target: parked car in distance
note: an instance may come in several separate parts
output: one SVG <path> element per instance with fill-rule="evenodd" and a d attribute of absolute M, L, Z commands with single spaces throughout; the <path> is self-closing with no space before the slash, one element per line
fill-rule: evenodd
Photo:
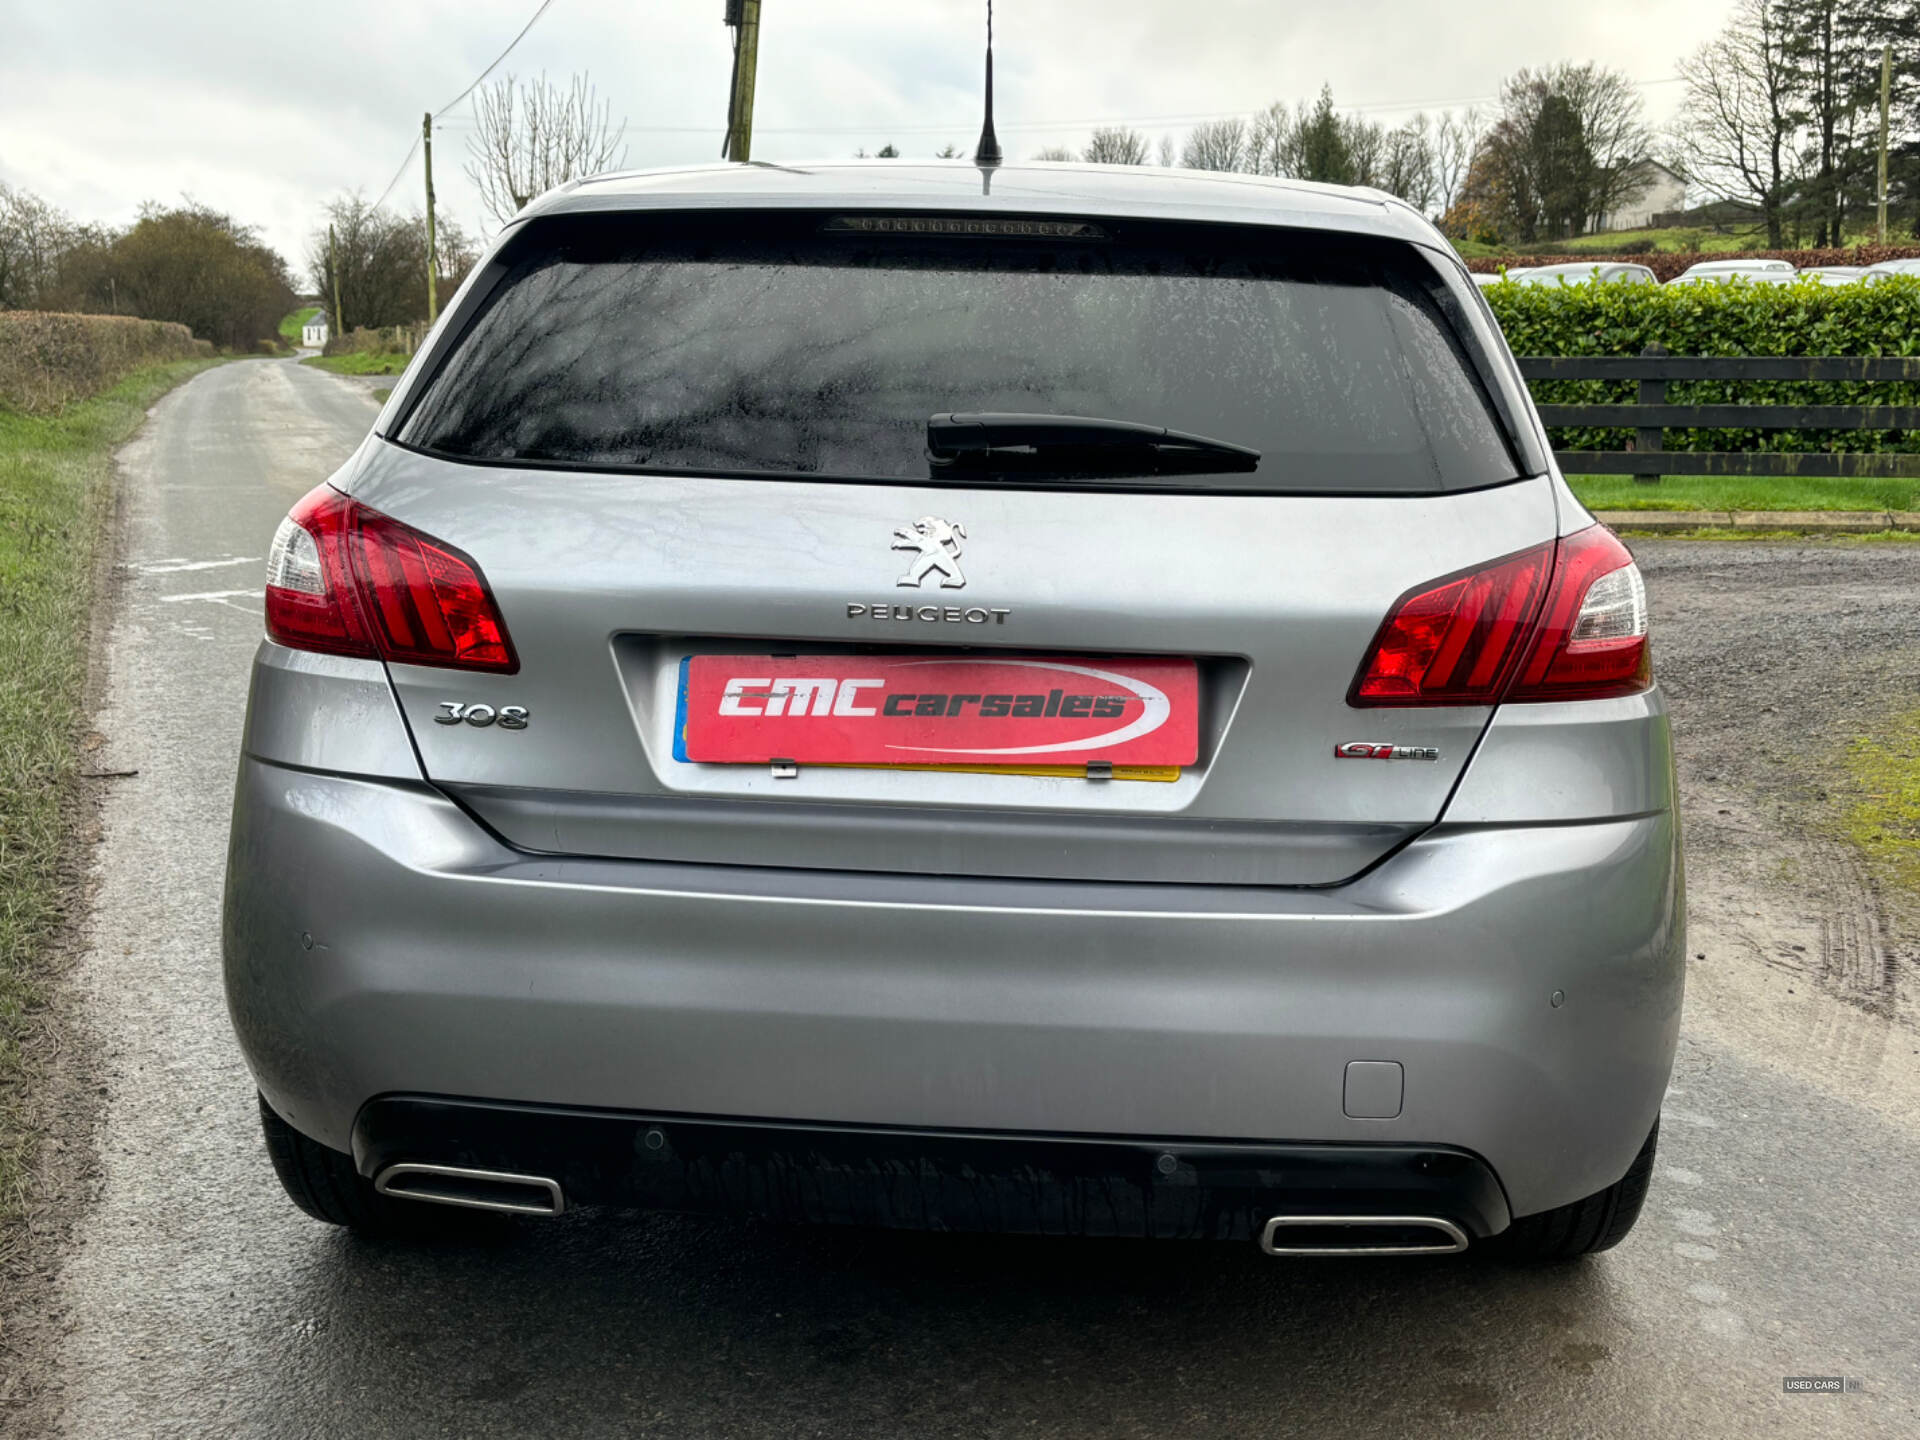
<path fill-rule="evenodd" d="M 1796 268 L 1786 260 L 1743 258 L 1697 262 L 1667 284 L 1719 283 L 1723 284 L 1735 278 L 1761 283 L 1788 283 L 1797 275 Z"/>
<path fill-rule="evenodd" d="M 1798 278 L 1798 272 L 1789 271 L 1717 271 L 1697 275 L 1683 274 L 1665 283 L 1671 286 L 1748 284 L 1785 286 L 1795 283 Z"/>
<path fill-rule="evenodd" d="M 1603 262 L 1589 263 L 1575 262 L 1533 267 L 1521 272 L 1508 272 L 1523 284 L 1534 285 L 1605 283 L 1644 285 L 1659 284 L 1658 277 L 1652 269 L 1642 264 L 1623 262 Z"/>
<path fill-rule="evenodd" d="M 1565 485 L 1511 354 L 1446 239 L 1416 211 L 1367 191 L 1129 168 L 966 165 L 706 166 L 578 180 L 529 204 L 500 234 L 346 466 L 295 504 L 271 542 L 224 885 L 224 984 L 274 1169 L 293 1202 L 323 1222 L 407 1234 L 468 1209 L 551 1216 L 581 1205 L 748 1211 L 797 1221 L 1240 1241 L 1277 1255 L 1486 1253 L 1562 1261 L 1616 1244 L 1642 1209 L 1681 1018 L 1685 891 L 1667 708 L 1651 670 L 1646 589 L 1630 551 Z"/>
<path fill-rule="evenodd" d="M 1866 273 L 1866 267 L 1833 265 L 1809 267 L 1798 272 L 1799 278 L 1809 280 L 1821 285 L 1838 286 L 1858 283 Z"/>
<path fill-rule="evenodd" d="M 1920 277 L 1920 258 L 1906 258 L 1881 262 L 1867 268 L 1861 277 L 1862 284 L 1878 284 L 1899 277 Z"/>

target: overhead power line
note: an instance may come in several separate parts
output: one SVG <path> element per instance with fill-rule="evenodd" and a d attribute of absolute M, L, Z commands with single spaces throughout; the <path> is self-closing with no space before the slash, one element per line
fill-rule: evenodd
<path fill-rule="evenodd" d="M 467 98 L 511 53 L 552 5 L 555 0 L 543 0 L 532 16 L 503 51 L 461 92 L 432 116 L 436 121 Z M 392 192 L 406 172 L 421 144 L 421 137 L 416 134 L 405 156 L 393 176 L 372 205 L 377 210 Z"/>
<path fill-rule="evenodd" d="M 417 134 L 405 157 L 389 182 L 371 208 L 378 209 L 395 187 L 406 171 L 419 147 L 420 140 Z"/>
<path fill-rule="evenodd" d="M 433 114 L 436 120 L 467 98 L 507 57 L 552 5 L 555 0 L 543 0 L 537 10 L 513 40 L 475 80 L 451 101 Z"/>

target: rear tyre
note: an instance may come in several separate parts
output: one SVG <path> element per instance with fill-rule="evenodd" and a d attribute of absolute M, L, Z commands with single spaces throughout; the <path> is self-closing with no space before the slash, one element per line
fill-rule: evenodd
<path fill-rule="evenodd" d="M 378 1192 L 371 1181 L 358 1173 L 351 1157 L 312 1140 L 288 1124 L 260 1096 L 259 1107 L 266 1148 L 277 1176 L 293 1202 L 310 1217 L 372 1237 L 422 1238 L 434 1235 L 468 1236 L 502 1229 L 506 1218 L 497 1215 L 422 1202 L 393 1199 Z"/>
<path fill-rule="evenodd" d="M 1625 1238 L 1639 1217 L 1648 1189 L 1657 1146 L 1658 1120 L 1623 1179 L 1606 1189 L 1562 1207 L 1520 1218 L 1487 1247 L 1490 1253 L 1516 1263 L 1559 1263 L 1607 1250 Z"/>

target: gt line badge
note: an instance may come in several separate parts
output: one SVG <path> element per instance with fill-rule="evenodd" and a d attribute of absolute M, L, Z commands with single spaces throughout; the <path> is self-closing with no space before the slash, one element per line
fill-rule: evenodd
<path fill-rule="evenodd" d="M 1440 758 L 1438 748 L 1411 746 L 1404 746 L 1370 742 L 1341 742 L 1334 746 L 1335 759 L 1436 761 Z"/>
<path fill-rule="evenodd" d="M 966 530 L 963 524 L 932 516 L 927 516 L 894 529 L 892 549 L 916 552 L 916 558 L 895 584 L 899 587 L 921 588 L 930 574 L 939 572 L 941 588 L 964 588 L 966 581 L 958 562 Z"/>

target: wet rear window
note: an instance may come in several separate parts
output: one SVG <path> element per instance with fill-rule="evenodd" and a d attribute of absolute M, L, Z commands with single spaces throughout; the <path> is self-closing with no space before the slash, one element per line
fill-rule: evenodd
<path fill-rule="evenodd" d="M 1406 247 L 1354 238 L 1241 228 L 1104 223 L 1097 239 L 972 238 L 850 233 L 818 215 L 732 213 L 723 221 L 626 215 L 533 223 L 502 258 L 505 268 L 402 424 L 400 442 L 450 457 L 513 463 L 926 482 L 926 421 L 937 412 L 1010 412 L 1089 416 L 1169 427 L 1260 450 L 1258 470 L 1216 477 L 1221 489 L 1425 494 L 1512 479 L 1519 471 L 1460 338 L 1444 286 Z M 1205 489 L 1204 473 L 1179 482 Z"/>

